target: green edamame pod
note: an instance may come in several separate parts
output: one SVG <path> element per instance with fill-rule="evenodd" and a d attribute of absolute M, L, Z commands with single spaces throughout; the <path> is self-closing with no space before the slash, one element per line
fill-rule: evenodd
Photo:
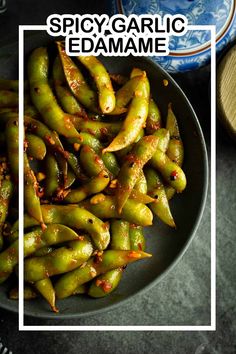
<path fill-rule="evenodd" d="M 37 298 L 37 294 L 30 286 L 26 285 L 24 287 L 24 300 L 31 300 Z M 14 288 L 10 290 L 9 295 L 9 299 L 14 300 L 18 300 L 19 298 L 19 292 L 18 288 Z"/>
<path fill-rule="evenodd" d="M 34 173 L 29 164 L 29 162 L 26 153 L 24 153 L 24 178 L 25 182 L 24 191 L 24 195 L 25 207 L 28 213 L 40 223 L 42 228 L 46 228 L 43 220 L 42 213 L 40 205 L 40 200 L 38 196 L 38 183 Z"/>
<path fill-rule="evenodd" d="M 182 169 L 175 163 L 163 152 L 157 148 L 157 149 L 155 153 L 150 161 L 152 167 L 158 170 L 169 185 L 170 184 L 177 192 L 181 192 L 185 189 L 186 185 L 186 178 L 184 173 Z"/>
<path fill-rule="evenodd" d="M 84 236 L 84 238 L 80 240 L 74 241 L 70 241 L 67 246 L 59 248 L 55 250 L 51 253 L 45 256 L 39 257 L 34 257 L 26 259 L 24 263 L 24 272 L 25 280 L 29 282 L 34 282 L 50 277 L 54 275 L 61 274 L 72 270 L 78 267 L 89 259 L 92 254 L 93 250 L 92 244 L 88 238 Z"/>
<path fill-rule="evenodd" d="M 103 153 L 110 151 L 110 152 L 120 150 L 133 143 L 144 126 L 147 118 L 148 113 L 148 109 L 150 89 L 149 82 L 145 72 L 143 72 L 142 76 L 140 76 L 138 84 L 135 91 L 134 96 L 130 104 L 128 112 L 126 117 L 122 125 L 121 129 L 119 133 L 113 140 L 107 148 L 103 149 Z"/>
<path fill-rule="evenodd" d="M 81 165 L 85 172 L 89 177 L 93 177 L 99 175 L 99 173 L 106 170 L 105 164 L 98 154 L 89 146 L 87 145 L 83 145 L 80 151 L 80 161 Z"/>
<path fill-rule="evenodd" d="M 38 227 L 35 228 L 30 232 L 24 235 L 24 256 L 27 257 L 33 254 L 38 250 L 42 249 L 42 248 L 54 245 L 63 243 L 64 242 L 76 240 L 80 240 L 82 238 L 75 231 L 68 227 L 64 225 L 60 224 L 49 224 L 44 232 Z M 12 245 L 11 249 L 15 247 Z"/>
<path fill-rule="evenodd" d="M 111 249 L 118 250 L 130 250 L 129 228 L 129 224 L 127 221 L 121 220 L 112 220 L 111 223 L 111 241 L 110 245 Z"/>
<path fill-rule="evenodd" d="M 151 158 L 157 148 L 159 139 L 154 136 L 144 136 L 134 147 L 131 151 L 127 156 L 120 170 L 118 177 L 117 200 L 118 210 L 120 213 L 131 192 L 134 187 L 137 180 L 143 167 Z"/>
<path fill-rule="evenodd" d="M 73 116 L 71 119 L 76 129 L 79 131 L 87 132 L 95 136 L 97 139 L 112 138 L 116 135 L 117 135 L 121 128 L 122 122 L 105 122 L 99 121 L 89 120 L 79 117 Z"/>
<path fill-rule="evenodd" d="M 9 172 L 7 170 L 6 162 L 4 161 L 0 163 L 0 178 L 1 176 L 0 185 L 0 252 L 3 247 L 4 242 L 3 235 L 4 224 L 6 220 L 6 218 L 8 214 L 9 205 L 13 192 L 13 185 L 10 179 L 10 176 L 5 173 Z"/>
<path fill-rule="evenodd" d="M 100 155 L 102 151 L 103 147 L 99 140 L 92 135 L 85 132 L 81 132 L 80 134 L 80 138 L 78 139 L 72 138 L 74 139 L 68 139 L 68 142 L 73 144 L 75 143 L 83 145 L 87 145 L 91 148 L 98 154 Z M 117 175 L 119 171 L 119 166 L 116 159 L 115 155 L 113 153 L 107 152 L 100 157 L 103 161 L 107 169 L 111 172 L 113 176 Z"/>
<path fill-rule="evenodd" d="M 56 294 L 57 298 L 65 298 L 73 294 L 77 287 L 82 284 L 86 283 L 101 274 L 106 273 L 112 269 L 116 269 L 134 261 L 148 257 L 152 255 L 139 251 L 110 250 L 106 251 L 104 251 L 102 255 L 98 257 L 96 256 L 91 258 L 86 264 L 83 268 L 78 268 L 73 271 L 68 273 L 64 275 L 56 282 L 55 287 Z"/>
<path fill-rule="evenodd" d="M 46 154 L 46 147 L 44 141 L 39 137 L 35 135 L 31 134 L 26 134 L 27 152 L 27 153 L 29 156 L 38 160 L 43 160 Z"/>
<path fill-rule="evenodd" d="M 138 250 L 145 251 L 146 246 L 146 242 L 143 231 L 143 227 L 134 224 L 130 224 L 129 232 L 130 242 L 130 249 L 133 250 Z"/>
<path fill-rule="evenodd" d="M 81 201 L 91 195 L 94 194 L 98 193 L 104 190 L 109 183 L 110 180 L 107 171 L 101 171 L 98 175 L 94 177 L 86 183 L 80 187 L 71 190 L 67 195 L 64 200 L 67 203 L 77 203 Z"/>
<path fill-rule="evenodd" d="M 106 249 L 110 241 L 109 226 L 89 211 L 75 205 L 49 205 L 41 205 L 42 215 L 43 213 L 43 218 L 46 224 L 59 223 L 75 229 L 82 229 L 89 233 L 94 243 L 96 248 L 100 250 Z M 34 226 L 38 224 L 36 220 L 29 216 L 25 215 L 24 219 L 25 223 L 24 224 L 25 228 Z M 17 228 L 17 223 L 12 227 L 14 232 Z"/>
<path fill-rule="evenodd" d="M 34 286 L 35 288 L 43 297 L 49 304 L 53 312 L 57 313 L 58 312 L 59 312 L 55 304 L 55 291 L 52 284 L 51 280 L 49 278 L 45 278 L 34 283 Z"/>
<path fill-rule="evenodd" d="M 166 129 L 169 131 L 170 135 L 170 140 L 167 151 L 166 153 L 171 160 L 176 163 L 181 167 L 183 163 L 184 156 L 184 152 L 183 143 L 181 138 L 177 121 L 176 117 L 173 112 L 171 103 L 169 103 L 168 108 L 168 112 L 166 124 Z"/>
<path fill-rule="evenodd" d="M 32 231 L 24 235 L 24 257 L 31 255 L 36 251 L 46 246 L 49 246 L 68 241 L 76 240 L 80 240 L 81 238 L 76 232 L 69 228 L 63 225 L 57 224 L 47 225 L 47 229 L 43 232 L 41 228 L 37 227 Z M 0 283 L 6 280 L 12 272 L 14 267 L 18 262 L 18 250 L 19 248 L 18 235 L 17 231 L 16 234 L 15 241 L 6 249 L 0 254 Z"/>
<path fill-rule="evenodd" d="M 63 174 L 64 178 L 65 179 L 66 179 L 67 173 L 67 162 L 65 158 L 66 153 L 56 132 L 50 130 L 46 125 L 39 121 L 28 116 L 24 116 L 24 123 L 26 127 L 27 132 L 30 132 L 40 137 L 44 141 L 46 145 L 53 153 Z"/>
<path fill-rule="evenodd" d="M 110 196 L 99 194 L 98 202 L 94 202 L 95 196 L 89 200 L 82 201 L 79 205 L 89 211 L 93 214 L 102 219 L 107 219 L 114 218 L 119 219 L 119 218 L 138 225 L 147 226 L 152 224 L 152 217 L 153 219 L 152 213 L 149 208 L 145 205 L 131 199 L 128 199 L 119 215 L 116 205 L 116 196 Z"/>
<path fill-rule="evenodd" d="M 59 57 L 56 57 L 53 67 L 53 77 L 56 94 L 59 101 L 64 111 L 70 114 L 75 115 L 86 117 L 86 112 L 73 95 L 69 89 L 65 86 L 66 82 L 66 80 L 61 62 Z"/>
<path fill-rule="evenodd" d="M 116 101 L 115 96 L 110 78 L 108 73 L 103 64 L 94 56 L 79 56 L 78 58 L 83 65 L 88 69 L 96 84 L 98 91 L 99 107 L 100 105 L 101 110 L 104 114 L 108 114 L 114 110 Z"/>
<path fill-rule="evenodd" d="M 96 94 L 88 85 L 80 70 L 75 64 L 70 57 L 67 56 L 65 50 L 60 42 L 57 43 L 60 57 L 66 79 L 69 87 L 74 95 L 78 100 L 81 103 L 87 108 L 92 111 L 97 112 L 97 99 Z"/>
<path fill-rule="evenodd" d="M 17 107 L 18 105 L 18 93 L 6 90 L 0 90 L 0 107 L 2 108 L 7 107 Z"/>
<path fill-rule="evenodd" d="M 45 167 L 46 173 L 45 186 L 44 193 L 45 197 L 50 197 L 54 195 L 59 188 L 60 186 L 60 172 L 58 164 L 56 160 L 53 155 L 48 152 L 45 159 Z"/>
<path fill-rule="evenodd" d="M 165 192 L 165 188 L 157 172 L 151 168 L 147 168 L 145 171 L 146 179 L 147 177 L 148 194 L 155 198 L 155 201 L 151 203 L 150 204 L 149 206 L 155 215 L 157 215 L 163 222 L 171 227 L 175 227 L 175 223 L 172 215 L 170 209 L 167 197 Z"/>
<path fill-rule="evenodd" d="M 46 48 L 41 47 L 34 50 L 31 54 L 29 58 L 28 65 L 28 75 L 29 79 L 30 89 L 31 98 L 35 106 L 42 116 L 43 119 L 48 126 L 60 134 L 66 137 L 78 137 L 79 134 L 72 124 L 68 115 L 64 113 L 58 104 L 54 95 L 49 85 L 48 80 L 48 56 Z"/>
<path fill-rule="evenodd" d="M 133 97 L 138 84 L 139 84 L 139 78 L 138 76 L 134 78 L 133 78 L 128 81 L 117 91 L 115 95 L 116 99 L 116 104 L 115 109 L 111 112 L 109 113 L 112 115 L 118 115 L 125 112 L 127 109 L 125 108 Z M 142 75 L 142 71 L 141 74 L 139 75 Z"/>
<path fill-rule="evenodd" d="M 152 134 L 156 131 L 161 128 L 161 114 L 159 109 L 157 105 L 153 99 L 151 98 L 149 102 L 148 116 L 147 117 L 145 131 L 146 129 L 147 134 Z"/>
<path fill-rule="evenodd" d="M 119 284 L 122 277 L 123 272 L 124 268 L 120 267 L 119 268 L 111 270 L 106 273 L 99 276 L 95 279 L 92 282 L 90 286 L 88 291 L 88 295 L 94 298 L 100 298 L 108 295 L 116 289 Z"/>
<path fill-rule="evenodd" d="M 6 131 L 6 137 L 7 147 L 9 166 L 10 164 L 10 169 L 13 179 L 13 181 L 17 183 L 18 182 L 19 170 L 19 150 L 18 152 L 19 146 L 19 139 L 18 120 L 18 116 L 16 113 L 15 117 L 11 118 L 7 123 L 5 133 Z"/>

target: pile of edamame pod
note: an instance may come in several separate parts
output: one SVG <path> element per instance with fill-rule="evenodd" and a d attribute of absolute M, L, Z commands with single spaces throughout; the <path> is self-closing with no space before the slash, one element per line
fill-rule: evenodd
<path fill-rule="evenodd" d="M 148 77 L 142 68 L 133 68 L 128 78 L 118 74 L 109 74 L 100 60 L 94 56 L 68 57 L 61 41 L 55 44 L 57 52 L 56 57 L 49 56 L 47 47 L 37 48 L 30 54 L 27 65 L 27 76 L 24 89 L 24 126 L 25 130 L 24 151 L 24 260 L 25 299 L 31 299 L 41 295 L 49 304 L 53 311 L 58 312 L 56 300 L 79 294 L 86 294 L 95 298 L 106 296 L 116 289 L 128 263 L 151 257 L 145 250 L 144 226 L 152 225 L 153 214 L 170 227 L 176 227 L 168 202 L 176 192 L 182 192 L 187 184 L 182 168 L 184 150 L 176 118 L 169 103 L 167 117 L 163 122 L 159 108 L 151 95 Z M 0 141 L 1 146 L 0 165 L 0 284 L 7 280 L 12 286 L 8 294 L 10 298 L 17 299 L 18 249 L 18 148 L 19 144 L 18 103 L 18 80 L 0 79 L 0 122 L 1 126 Z"/>

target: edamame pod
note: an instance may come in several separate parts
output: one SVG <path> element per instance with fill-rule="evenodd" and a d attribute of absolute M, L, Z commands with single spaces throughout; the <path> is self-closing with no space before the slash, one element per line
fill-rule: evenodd
<path fill-rule="evenodd" d="M 145 171 L 145 175 L 147 179 L 148 190 L 148 194 L 152 196 L 155 200 L 154 202 L 150 203 L 149 207 L 150 207 L 154 214 L 158 216 L 163 222 L 171 227 L 175 227 L 175 223 L 172 215 L 170 209 L 167 197 L 165 192 L 165 188 L 157 172 L 151 168 L 147 168 Z"/>
<path fill-rule="evenodd" d="M 9 205 L 13 192 L 13 185 L 10 179 L 10 177 L 7 173 L 7 169 L 6 162 L 4 161 L 0 163 L 0 178 L 1 176 L 0 185 L 0 252 L 3 247 L 4 242 L 3 235 L 4 224 L 6 220 L 6 218 L 8 214 Z"/>
<path fill-rule="evenodd" d="M 59 248 L 55 250 L 49 254 L 45 256 L 39 257 L 32 257 L 25 260 L 24 265 L 24 280 L 30 282 L 34 282 L 50 277 L 54 275 L 61 274 L 72 270 L 78 267 L 89 259 L 92 254 L 93 250 L 92 244 L 89 239 L 84 236 L 83 240 L 70 241 L 67 246 Z"/>
<path fill-rule="evenodd" d="M 96 176 L 80 187 L 75 189 L 72 189 L 67 195 L 64 200 L 67 203 L 77 203 L 83 200 L 89 196 L 100 192 L 104 190 L 109 183 L 110 180 L 107 171 L 102 170 L 97 176 Z"/>
<path fill-rule="evenodd" d="M 159 139 L 154 136 L 144 136 L 134 147 L 128 155 L 126 156 L 125 161 L 120 170 L 118 177 L 117 196 L 117 200 L 118 210 L 120 213 L 131 192 L 135 185 L 135 184 L 139 177 L 141 171 L 143 167 L 151 158 L 157 148 Z"/>
<path fill-rule="evenodd" d="M 28 213 L 40 223 L 43 230 L 45 227 L 45 225 L 43 220 L 42 213 L 40 205 L 40 200 L 38 196 L 38 183 L 34 173 L 29 164 L 29 162 L 26 153 L 24 153 L 24 179 L 25 183 L 24 190 L 24 195 L 25 207 Z"/>
<path fill-rule="evenodd" d="M 53 153 L 64 176 L 64 179 L 66 179 L 67 173 L 67 162 L 65 158 L 66 153 L 56 132 L 50 130 L 46 125 L 39 121 L 28 116 L 24 116 L 24 123 L 26 127 L 27 132 L 30 132 L 40 137 L 44 141 L 46 145 Z"/>
<path fill-rule="evenodd" d="M 95 196 L 89 200 L 82 201 L 79 205 L 92 213 L 98 217 L 102 219 L 107 219 L 114 218 L 119 219 L 119 218 L 135 224 L 144 226 L 148 226 L 152 224 L 152 217 L 153 219 L 152 213 L 149 208 L 145 205 L 131 199 L 128 199 L 119 215 L 116 205 L 116 196 L 110 196 L 99 194 L 100 198 L 97 198 L 98 202 L 93 202 L 96 196 Z"/>
<path fill-rule="evenodd" d="M 74 240 L 80 240 L 81 236 L 71 229 L 63 225 L 57 224 L 51 224 L 53 225 L 48 225 L 45 231 L 38 227 L 32 231 L 24 235 L 24 257 L 27 257 L 43 247 Z M 18 262 L 18 251 L 19 247 L 18 234 L 16 231 L 16 238 L 14 242 L 6 249 L 0 254 L 0 283 L 7 279 L 12 272 L 14 267 Z"/>
<path fill-rule="evenodd" d="M 58 164 L 56 160 L 53 155 L 48 152 L 45 159 L 45 167 L 46 173 L 45 186 L 44 193 L 45 197 L 50 197 L 54 195 L 59 188 L 60 186 L 60 172 Z"/>
<path fill-rule="evenodd" d="M 114 115 L 118 115 L 125 112 L 127 109 L 125 108 L 133 97 L 138 84 L 139 84 L 139 78 L 138 76 L 134 78 L 133 78 L 128 81 L 117 91 L 115 95 L 116 99 L 116 104 L 115 109 L 109 114 Z M 141 74 L 139 75 L 142 75 L 142 71 Z"/>
<path fill-rule="evenodd" d="M 84 230 L 89 233 L 97 249 L 101 250 L 105 249 L 108 245 L 110 241 L 109 226 L 89 211 L 75 205 L 49 205 L 41 205 L 42 215 L 43 213 L 43 218 L 46 224 L 59 223 L 75 229 Z M 37 225 L 37 221 L 25 214 L 24 223 L 25 228 Z M 13 230 L 17 229 L 17 223 L 13 226 Z"/>
<path fill-rule="evenodd" d="M 89 133 L 96 137 L 97 139 L 112 138 L 116 135 L 117 135 L 121 128 L 122 122 L 107 122 L 97 121 L 85 119 L 80 117 L 72 116 L 71 119 L 75 127 L 78 131 L 81 131 Z"/>
<path fill-rule="evenodd" d="M 44 141 L 39 137 L 35 135 L 31 134 L 26 134 L 27 153 L 29 156 L 38 160 L 43 160 L 46 154 L 46 147 Z"/>
<path fill-rule="evenodd" d="M 99 140 L 92 135 L 85 132 L 81 132 L 80 134 L 80 138 L 78 139 L 72 138 L 74 139 L 68 139 L 68 143 L 69 142 L 73 144 L 75 143 L 83 145 L 87 145 L 91 148 L 98 154 L 100 155 L 102 151 L 103 147 L 103 146 Z M 117 175 L 119 171 L 119 166 L 116 158 L 114 154 L 109 152 L 105 153 L 101 157 L 107 169 L 111 172 L 113 176 L 117 176 Z"/>
<path fill-rule="evenodd" d="M 180 134 L 178 125 L 177 120 L 172 109 L 172 107 L 171 103 L 169 103 L 168 108 L 168 112 L 166 124 L 166 129 L 169 131 L 170 135 L 170 140 L 167 151 L 166 153 L 171 160 L 176 163 L 181 167 L 183 163 L 184 156 L 184 152 L 183 143 Z"/>
<path fill-rule="evenodd" d="M 186 185 L 186 178 L 184 173 L 182 169 L 175 163 L 171 160 L 169 158 L 165 153 L 158 149 L 157 149 L 151 160 L 150 159 L 151 166 L 159 171 L 163 177 L 177 192 L 181 192 L 185 189 Z"/>
<path fill-rule="evenodd" d="M 108 114 L 114 110 L 116 101 L 115 96 L 110 78 L 108 73 L 103 64 L 94 56 L 79 56 L 78 59 L 89 71 L 94 80 L 98 90 L 98 94 L 99 104 L 101 110 L 104 114 Z"/>
<path fill-rule="evenodd" d="M 53 77 L 56 94 L 59 101 L 64 111 L 72 115 L 76 115 L 84 117 L 87 115 L 84 109 L 79 103 L 68 88 L 65 86 L 66 82 L 66 79 L 64 74 L 62 65 L 59 57 L 56 57 L 53 67 Z"/>
<path fill-rule="evenodd" d="M 107 170 L 103 161 L 100 157 L 91 147 L 87 145 L 83 145 L 80 151 L 80 161 L 81 165 L 85 172 L 89 177 L 93 177 L 99 175 L 100 172 L 105 171 Z"/>
<path fill-rule="evenodd" d="M 60 57 L 64 72 L 67 82 L 72 92 L 79 102 L 83 104 L 87 108 L 95 112 L 97 111 L 97 100 L 96 93 L 90 88 L 86 82 L 84 77 L 79 69 L 72 60 L 66 53 L 64 48 L 62 47 L 62 43 L 58 42 L 57 44 Z"/>
<path fill-rule="evenodd" d="M 31 98 L 35 106 L 42 116 L 43 119 L 48 126 L 60 134 L 66 137 L 78 137 L 79 134 L 72 124 L 68 115 L 64 113 L 58 104 L 54 95 L 49 85 L 48 80 L 48 56 L 46 48 L 41 47 L 34 50 L 31 54 L 29 58 L 28 65 L 28 75 L 29 79 L 30 89 Z"/>
<path fill-rule="evenodd" d="M 51 280 L 49 278 L 45 278 L 34 283 L 34 286 L 38 292 L 42 295 L 49 304 L 53 312 L 57 313 L 58 312 L 59 312 L 55 304 L 55 291 L 52 284 Z"/>
<path fill-rule="evenodd" d="M 148 257 L 151 257 L 151 254 L 145 253 L 141 251 L 135 251 L 113 250 L 104 251 L 102 255 L 93 257 L 88 261 L 84 267 L 75 269 L 75 270 L 64 275 L 56 282 L 55 287 L 56 294 L 57 298 L 65 298 L 73 294 L 77 287 L 82 284 L 86 283 L 101 274 L 106 273 L 112 269 L 116 269 L 134 261 Z"/>
<path fill-rule="evenodd" d="M 126 117 L 122 125 L 121 129 L 119 133 L 113 140 L 107 148 L 103 149 L 103 153 L 110 151 L 110 152 L 120 150 L 133 143 L 137 137 L 140 131 L 144 127 L 147 117 L 148 113 L 148 109 L 150 89 L 148 80 L 145 72 L 143 72 L 142 76 L 140 76 L 138 85 L 137 86 Z"/>
<path fill-rule="evenodd" d="M 156 131 L 161 128 L 161 114 L 159 109 L 157 105 L 153 99 L 151 98 L 149 102 L 148 115 L 147 117 L 145 131 L 146 129 L 147 134 L 152 134 Z"/>

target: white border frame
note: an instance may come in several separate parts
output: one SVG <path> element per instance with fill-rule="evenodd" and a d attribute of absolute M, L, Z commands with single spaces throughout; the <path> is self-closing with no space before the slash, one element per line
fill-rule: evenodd
<path fill-rule="evenodd" d="M 23 204 L 24 198 L 24 178 L 23 151 L 24 129 L 23 121 L 24 103 L 24 31 L 31 30 L 42 30 L 46 31 L 47 25 L 20 25 L 19 28 L 19 331 L 105 331 L 216 331 L 216 118 L 216 52 L 215 45 L 216 31 L 215 26 L 200 26 L 188 25 L 188 30 L 207 30 L 211 32 L 211 323 L 210 325 L 172 326 L 165 325 L 163 326 L 90 326 L 34 326 L 24 325 L 24 308 L 23 289 L 24 285 L 23 258 L 23 224 L 24 208 Z"/>

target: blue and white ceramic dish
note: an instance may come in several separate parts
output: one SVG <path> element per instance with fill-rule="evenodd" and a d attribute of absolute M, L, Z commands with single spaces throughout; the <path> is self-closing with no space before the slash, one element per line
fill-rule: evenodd
<path fill-rule="evenodd" d="M 216 25 L 216 44 L 218 53 L 230 42 L 236 38 L 236 0 L 112 0 L 111 14 L 120 13 L 127 15 L 134 14 L 138 15 L 147 13 L 152 14 L 159 14 L 163 16 L 166 14 L 184 14 L 188 19 L 189 24 L 194 25 Z M 210 31 L 203 30 L 199 31 L 188 31 L 183 37 L 170 37 L 170 55 L 165 57 L 153 57 L 153 59 L 161 65 L 165 69 L 170 72 L 181 72 L 196 69 L 208 63 L 211 55 L 210 48 Z"/>

